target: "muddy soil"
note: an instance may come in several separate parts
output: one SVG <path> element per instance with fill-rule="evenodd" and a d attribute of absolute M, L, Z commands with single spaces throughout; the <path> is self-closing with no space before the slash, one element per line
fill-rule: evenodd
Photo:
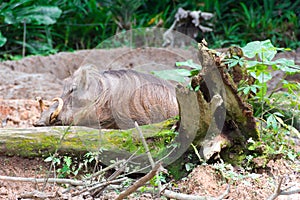
<path fill-rule="evenodd" d="M 175 62 L 180 61 L 184 61 L 190 59 L 197 60 L 197 52 L 178 49 L 163 49 L 159 50 L 147 49 L 140 49 L 132 50 L 125 48 L 110 50 L 85 50 L 72 53 L 60 53 L 46 57 L 38 56 L 27 57 L 19 61 L 8 61 L 0 63 L 0 118 L 1 122 L 0 127 L 11 128 L 21 128 L 32 127 L 32 124 L 38 119 L 40 112 L 38 105 L 35 99 L 38 96 L 50 101 L 61 94 L 63 89 L 63 80 L 68 77 L 80 66 L 87 64 L 95 65 L 101 70 L 125 68 L 135 69 L 145 72 L 162 69 L 170 69 L 175 67 Z M 228 199 L 264 199 L 270 195 L 274 190 L 276 183 L 275 179 L 280 175 L 284 175 L 287 179 L 285 186 L 296 184 L 296 187 L 300 188 L 300 170 L 298 161 L 294 163 L 282 160 L 269 163 L 269 169 L 259 172 L 260 176 L 256 179 L 243 179 L 231 182 L 232 186 Z M 204 166 L 198 166 L 194 170 L 184 181 L 178 182 L 178 190 L 185 193 L 214 196 L 220 195 L 227 185 L 226 180 L 223 180 L 216 169 L 209 165 Z M 16 157 L 0 156 L 0 176 L 41 177 L 45 177 L 50 166 L 40 158 L 29 159 Z M 17 199 L 22 193 L 42 188 L 43 184 L 26 183 L 0 180 L 0 199 Z M 286 57 L 295 60 L 299 65 L 300 57 L 300 52 L 293 52 L 289 54 L 281 54 L 281 57 Z M 57 191 L 60 187 L 48 184 L 44 191 Z M 300 194 L 295 195 L 280 197 L 280 199 L 300 199 Z M 144 199 L 153 199 L 154 195 L 148 193 Z M 235 173 L 242 174 L 241 169 L 234 169 Z M 131 199 L 140 199 L 133 196 Z M 108 195 L 106 199 L 111 199 Z"/>

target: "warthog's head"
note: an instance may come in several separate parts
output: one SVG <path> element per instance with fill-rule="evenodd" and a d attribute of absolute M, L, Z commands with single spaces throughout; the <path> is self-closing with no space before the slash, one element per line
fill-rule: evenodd
<path fill-rule="evenodd" d="M 101 91 L 99 79 L 94 77 L 99 76 L 99 71 L 93 68 L 87 66 L 80 68 L 74 73 L 72 77 L 67 78 L 64 82 L 64 87 L 62 95 L 58 98 L 54 98 L 49 106 L 45 106 L 45 104 L 42 99 L 38 99 L 41 111 L 41 115 L 39 120 L 32 125 L 37 126 L 65 125 L 86 125 L 85 118 L 91 122 L 91 117 L 86 115 L 85 111 L 90 111 L 93 116 L 95 122 L 97 120 L 95 112 L 96 111 L 92 112 L 91 107 L 93 107 L 95 100 L 99 95 Z"/>

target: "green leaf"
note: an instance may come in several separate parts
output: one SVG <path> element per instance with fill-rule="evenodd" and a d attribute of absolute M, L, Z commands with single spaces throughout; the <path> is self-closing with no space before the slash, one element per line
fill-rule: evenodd
<path fill-rule="evenodd" d="M 273 45 L 270 40 L 264 40 L 266 41 L 262 41 L 261 44 L 262 44 L 261 53 L 259 53 L 259 55 L 263 62 L 264 61 L 266 60 L 270 61 L 274 58 L 277 52 L 277 48 L 273 46 Z"/>
<path fill-rule="evenodd" d="M 3 36 L 1 32 L 0 33 L 0 47 L 4 46 L 7 40 L 7 38 Z"/>
<path fill-rule="evenodd" d="M 53 159 L 52 158 L 54 157 L 50 156 L 48 157 L 43 161 L 47 162 L 51 162 Z"/>
<path fill-rule="evenodd" d="M 199 69 L 195 69 L 190 71 L 190 76 L 195 76 L 199 74 L 200 70 Z"/>
<path fill-rule="evenodd" d="M 253 86 L 250 86 L 252 92 L 255 94 L 257 93 L 257 89 L 260 87 L 256 85 L 251 85 Z"/>
<path fill-rule="evenodd" d="M 254 58 L 257 54 L 263 62 L 266 61 L 270 61 L 273 59 L 277 52 L 277 48 L 273 46 L 273 45 L 270 40 L 267 40 L 263 41 L 256 41 L 248 43 L 245 47 L 242 48 L 244 55 L 249 58 Z"/>
<path fill-rule="evenodd" d="M 48 25 L 56 23 L 56 21 L 60 16 L 62 12 L 62 10 L 55 6 L 38 6 L 33 8 L 28 10 L 29 11 L 24 12 L 24 15 L 22 16 L 17 17 L 17 21 L 22 22 L 26 21 L 26 23 L 28 23 L 40 25 Z"/>
<path fill-rule="evenodd" d="M 267 119 L 267 127 L 270 128 L 271 127 L 276 130 L 277 128 L 277 123 L 276 119 L 272 113 Z"/>
<path fill-rule="evenodd" d="M 272 75 L 268 72 L 264 71 L 266 72 L 257 71 L 259 72 L 254 73 L 256 72 L 250 72 L 250 75 L 256 79 L 257 79 L 259 83 L 265 83 L 270 80 L 272 79 Z"/>
<path fill-rule="evenodd" d="M 250 88 L 251 87 L 245 87 L 243 91 L 244 94 L 249 94 Z"/>
<path fill-rule="evenodd" d="M 290 150 L 287 154 L 288 158 L 293 161 L 295 161 L 296 157 L 297 159 L 297 154 L 291 151 Z"/>
<path fill-rule="evenodd" d="M 254 41 L 249 43 L 244 47 L 242 48 L 244 55 L 249 58 L 254 58 L 258 52 L 257 48 L 258 49 L 261 48 L 261 44 L 260 41 Z"/>
<path fill-rule="evenodd" d="M 231 68 L 237 65 L 238 64 L 240 64 L 242 67 L 243 63 L 242 59 L 238 58 L 240 57 L 234 56 L 232 57 L 234 58 L 225 59 L 225 62 L 223 63 L 228 64 L 228 67 Z"/>
<path fill-rule="evenodd" d="M 266 72 L 264 72 L 260 73 L 260 74 L 257 78 L 260 83 L 264 83 L 272 79 L 272 75 L 270 73 Z"/>
<path fill-rule="evenodd" d="M 294 60 L 290 60 L 285 58 L 280 58 L 282 59 L 278 59 L 272 62 L 274 63 L 274 64 L 278 66 L 277 68 L 285 72 L 290 73 L 295 73 L 300 72 L 300 67 L 296 65 L 295 66 Z"/>
<path fill-rule="evenodd" d="M 231 64 L 230 62 L 228 66 L 230 67 L 228 68 L 231 68 L 237 65 L 239 61 L 237 60 L 232 61 Z"/>
<path fill-rule="evenodd" d="M 186 66 L 194 69 L 201 70 L 202 68 L 202 66 L 198 64 L 194 63 L 191 59 L 183 62 L 176 62 L 176 66 L 178 67 L 182 66 Z"/>
<path fill-rule="evenodd" d="M 183 69 L 175 69 L 173 70 L 169 70 L 155 71 L 151 72 L 156 76 L 163 79 L 167 80 L 171 80 L 176 81 L 182 83 L 186 82 L 186 77 L 188 77 L 192 74 L 191 73 L 189 70 Z"/>
<path fill-rule="evenodd" d="M 278 112 L 274 112 L 273 115 L 277 116 L 284 117 L 284 115 Z"/>
<path fill-rule="evenodd" d="M 249 60 L 251 61 L 247 61 L 247 68 L 248 70 L 253 68 L 255 66 L 261 63 L 262 62 L 257 61 L 253 61 Z"/>
<path fill-rule="evenodd" d="M 252 145 L 248 147 L 248 150 L 252 151 L 256 149 L 256 147 Z"/>
<path fill-rule="evenodd" d="M 285 123 L 284 122 L 280 117 L 276 116 L 275 117 L 277 121 L 278 122 L 282 125 L 285 126 Z M 284 117 L 284 116 L 283 115 L 283 117 Z"/>
<path fill-rule="evenodd" d="M 67 166 L 71 166 L 72 162 L 72 158 L 68 156 L 65 156 L 64 159 L 64 161 Z"/>
<path fill-rule="evenodd" d="M 59 7 L 55 6 L 37 6 L 29 5 L 31 6 L 27 6 L 19 8 L 18 6 L 14 7 L 15 9 L 10 8 L 10 9 L 4 11 L 2 14 L 4 17 L 4 22 L 8 24 L 15 24 L 22 23 L 26 22 L 27 24 L 46 25 L 50 25 L 56 23 L 56 20 L 61 16 L 62 12 L 62 11 Z"/>
<path fill-rule="evenodd" d="M 288 89 L 289 92 L 293 93 L 293 91 L 297 91 L 300 90 L 300 84 L 298 83 L 291 82 L 284 80 L 281 82 L 283 83 L 282 87 Z"/>
<path fill-rule="evenodd" d="M 194 166 L 193 165 L 192 163 L 186 163 L 185 166 L 186 171 L 188 171 L 188 172 L 192 170 Z"/>
<path fill-rule="evenodd" d="M 194 91 L 196 92 L 200 90 L 200 85 L 199 85 L 195 87 Z"/>
<path fill-rule="evenodd" d="M 266 95 L 268 86 L 267 85 L 265 81 L 264 83 L 260 83 L 258 89 L 259 87 L 259 90 L 256 95 L 256 97 L 257 97 L 262 100 L 264 100 L 264 99 Z"/>

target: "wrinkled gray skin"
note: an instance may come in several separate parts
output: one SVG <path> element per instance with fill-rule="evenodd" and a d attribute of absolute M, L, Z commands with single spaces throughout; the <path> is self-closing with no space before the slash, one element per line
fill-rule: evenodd
<path fill-rule="evenodd" d="M 58 105 L 58 101 L 51 105 L 47 110 L 43 111 L 39 120 L 33 126 L 67 125 L 81 125 L 96 128 L 117 128 L 126 129 L 134 127 L 134 121 L 137 121 L 139 125 L 154 123 L 176 116 L 179 112 L 174 86 L 168 82 L 147 74 L 140 73 L 132 70 L 113 70 L 101 72 L 90 66 L 83 66 L 76 71 L 72 77 L 66 79 L 63 93 L 61 96 L 64 102 L 63 108 L 57 118 L 50 123 L 50 117 Z"/>

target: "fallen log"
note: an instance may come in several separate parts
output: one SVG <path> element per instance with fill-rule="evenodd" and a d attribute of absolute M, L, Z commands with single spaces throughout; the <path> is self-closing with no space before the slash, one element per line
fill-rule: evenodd
<path fill-rule="evenodd" d="M 123 159 L 126 158 L 126 153 L 139 150 L 138 153 L 143 153 L 142 144 L 139 142 L 137 129 L 122 130 L 102 129 L 101 130 L 79 126 L 66 127 L 68 126 L 57 126 L 55 127 L 36 127 L 23 129 L 21 128 L 6 128 L 0 129 L 0 155 L 14 155 L 26 157 L 47 156 L 56 152 L 67 153 L 75 155 L 81 155 L 87 152 L 97 152 L 103 150 L 102 155 L 111 157 L 113 153 L 124 155 Z M 152 143 L 150 151 L 155 155 L 162 153 L 163 147 L 169 141 L 162 141 L 167 138 L 170 142 L 175 135 L 173 131 L 169 129 L 177 120 L 171 119 L 160 123 L 142 126 L 141 128 L 148 142 Z"/>

